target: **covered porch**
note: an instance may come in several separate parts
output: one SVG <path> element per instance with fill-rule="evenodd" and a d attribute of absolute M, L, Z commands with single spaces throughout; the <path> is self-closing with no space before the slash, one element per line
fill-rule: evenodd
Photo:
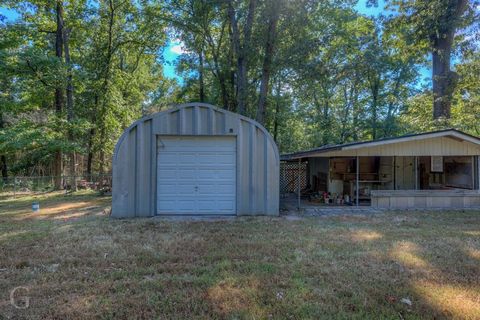
<path fill-rule="evenodd" d="M 294 191 L 297 198 L 297 206 L 302 207 L 302 201 L 307 201 L 308 205 L 327 206 L 370 206 L 376 208 L 459 208 L 480 207 L 479 172 L 480 139 L 455 130 L 446 130 L 436 132 L 365 142 L 329 146 L 282 156 L 282 160 L 291 167 L 295 162 L 298 167 L 298 179 Z"/>

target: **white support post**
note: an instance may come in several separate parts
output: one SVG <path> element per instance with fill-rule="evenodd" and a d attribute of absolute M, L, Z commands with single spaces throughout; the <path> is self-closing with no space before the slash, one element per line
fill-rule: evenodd
<path fill-rule="evenodd" d="M 298 159 L 297 176 L 297 188 L 298 192 L 297 197 L 297 209 L 300 210 L 301 199 L 301 195 L 300 178 L 300 174 L 301 158 Z"/>
<path fill-rule="evenodd" d="M 418 190 L 418 180 L 419 176 L 418 175 L 418 158 L 416 155 L 414 158 L 414 163 L 415 169 L 414 167 L 415 177 L 415 190 Z"/>
<path fill-rule="evenodd" d="M 476 156 L 477 162 L 477 174 L 476 179 L 477 177 L 477 189 L 480 190 L 480 156 Z"/>
<path fill-rule="evenodd" d="M 472 161 L 472 190 L 475 190 L 475 156 L 473 156 L 471 157 Z"/>
<path fill-rule="evenodd" d="M 360 174 L 359 169 L 360 171 L 359 156 L 357 156 L 356 159 L 356 205 L 358 208 L 359 204 L 359 188 L 360 184 L 359 182 Z"/>
<path fill-rule="evenodd" d="M 393 180 L 393 190 L 396 190 L 396 182 L 397 184 L 396 177 L 396 156 L 393 156 L 393 178 L 392 176 Z"/>

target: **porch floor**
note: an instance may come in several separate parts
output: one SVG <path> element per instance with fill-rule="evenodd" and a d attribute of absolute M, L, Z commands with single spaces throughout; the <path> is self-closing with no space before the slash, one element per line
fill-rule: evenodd
<path fill-rule="evenodd" d="M 296 212 L 301 213 L 307 215 L 322 215 L 345 214 L 366 214 L 379 213 L 383 211 L 380 209 L 372 208 L 369 204 L 365 203 L 361 203 L 358 207 L 354 205 L 345 205 L 327 204 L 315 202 L 311 202 L 305 199 L 301 199 L 300 204 L 300 210 L 298 210 L 298 199 L 296 194 L 290 193 L 280 198 L 280 205 L 281 211 L 289 213 Z"/>

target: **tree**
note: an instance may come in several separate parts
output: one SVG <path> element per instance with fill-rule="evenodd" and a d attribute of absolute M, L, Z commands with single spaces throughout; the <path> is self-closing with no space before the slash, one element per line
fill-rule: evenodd
<path fill-rule="evenodd" d="M 451 70 L 452 53 L 455 48 L 455 38 L 460 30 L 471 28 L 473 24 L 478 24 L 479 15 L 476 9 L 478 2 L 465 0 L 424 0 L 420 1 L 392 0 L 388 8 L 395 10 L 399 14 L 392 19 L 400 25 L 399 29 L 409 34 L 412 45 L 423 48 L 431 52 L 432 60 L 433 102 L 433 116 L 434 120 L 449 119 L 451 115 L 451 109 L 452 97 L 458 78 L 457 74 Z"/>
<path fill-rule="evenodd" d="M 272 64 L 276 42 L 277 30 L 278 21 L 283 0 L 271 0 L 267 2 L 268 8 L 268 26 L 266 36 L 263 62 L 262 69 L 262 73 L 260 85 L 260 91 L 257 109 L 256 119 L 260 124 L 264 124 L 266 113 L 266 101 L 269 90 L 269 84 Z"/>
<path fill-rule="evenodd" d="M 108 170 L 114 144 L 122 130 L 149 107 L 149 94 L 153 94 L 159 82 L 164 81 L 161 75 L 162 69 L 158 60 L 159 48 L 164 45 L 165 37 L 162 26 L 157 20 L 159 14 L 153 5 L 127 1 L 103 0 L 97 6 L 83 0 L 65 2 L 59 1 L 32 0 L 28 1 L 7 1 L 7 5 L 16 10 L 22 16 L 18 22 L 2 25 L 2 33 L 5 37 L 0 48 L 0 55 L 7 57 L 8 63 L 2 63 L 0 67 L 4 71 L 0 77 L 0 83 L 11 84 L 0 89 L 5 95 L 2 105 L 2 127 L 0 131 L 0 153 L 7 160 L 12 159 L 13 164 L 6 169 L 16 174 L 43 174 L 59 176 L 64 172 L 58 167 L 68 163 L 68 174 L 74 175 Z M 61 185 L 57 178 L 57 187 Z"/>
<path fill-rule="evenodd" d="M 135 119 L 186 101 L 204 101 L 257 119 L 271 132 L 281 151 L 286 152 L 328 144 L 388 137 L 408 132 L 427 130 L 439 125 L 431 115 L 432 100 L 439 115 L 447 115 L 451 105 L 450 124 L 473 133 L 478 130 L 478 45 L 474 37 L 479 25 L 475 3 L 450 0 L 421 1 L 391 0 L 388 7 L 397 11 L 391 16 L 368 17 L 357 12 L 351 0 L 333 1 L 299 0 L 177 0 L 155 1 L 119 0 L 31 0 L 27 1 L 3 0 L 2 5 L 17 10 L 21 17 L 13 24 L 0 17 L 0 168 L 4 180 L 10 174 L 37 175 L 59 175 L 109 174 L 115 144 L 123 130 Z M 173 42 L 184 49 L 176 62 L 176 70 L 183 80 L 164 79 L 162 54 Z M 421 85 L 419 67 L 426 63 L 426 53 L 431 53 L 435 66 L 434 87 Z"/>
<path fill-rule="evenodd" d="M 257 2 L 257 0 L 249 0 L 248 4 L 248 8 L 245 21 L 242 32 L 239 27 L 239 10 L 235 8 L 235 4 L 236 0 L 229 0 L 228 5 L 228 15 L 230 20 L 231 34 L 231 40 L 233 51 L 235 54 L 237 62 L 236 81 L 236 88 L 237 106 L 236 111 L 241 114 L 245 114 L 246 110 L 247 88 L 248 81 L 247 77 L 250 51 L 252 49 L 251 42 L 251 38 Z M 243 42 L 241 39 L 241 33 L 243 33 Z"/>

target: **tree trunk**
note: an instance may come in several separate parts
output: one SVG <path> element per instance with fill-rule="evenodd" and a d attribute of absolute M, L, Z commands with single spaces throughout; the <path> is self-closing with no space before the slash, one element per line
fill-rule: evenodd
<path fill-rule="evenodd" d="M 378 78 L 375 78 L 374 82 L 371 87 L 372 93 L 371 91 L 372 97 L 371 111 L 372 115 L 372 138 L 373 140 L 377 139 L 378 115 L 378 105 L 379 85 Z"/>
<path fill-rule="evenodd" d="M 2 177 L 4 181 L 4 183 L 7 183 L 8 181 L 8 169 L 6 157 L 5 155 L 1 155 L 1 165 Z"/>
<path fill-rule="evenodd" d="M 65 63 L 67 64 L 68 70 L 66 92 L 67 120 L 71 127 L 75 116 L 74 112 L 73 91 L 73 72 L 70 58 L 69 43 L 69 36 L 70 30 L 64 29 L 64 45 Z M 71 177 L 71 191 L 78 191 L 77 187 L 76 158 L 76 151 L 72 150 L 69 156 L 70 164 L 70 168 L 69 173 Z M 71 128 L 69 128 L 68 137 L 70 143 L 74 144 L 74 135 Z"/>
<path fill-rule="evenodd" d="M 88 176 L 91 176 L 92 172 L 93 154 L 93 138 L 95 134 L 95 129 L 93 128 L 91 128 L 89 132 L 88 145 L 87 165 L 87 167 L 86 172 Z"/>
<path fill-rule="evenodd" d="M 447 9 L 440 19 L 439 24 L 441 30 L 434 30 L 430 37 L 433 44 L 432 57 L 432 70 L 433 92 L 434 101 L 433 104 L 433 116 L 434 120 L 445 119 L 449 119 L 451 115 L 451 101 L 456 84 L 458 75 L 450 69 L 450 63 L 452 47 L 455 33 L 460 18 L 463 14 L 468 4 L 468 0 L 449 0 Z"/>
<path fill-rule="evenodd" d="M 100 152 L 99 161 L 100 159 L 99 171 L 100 175 L 106 174 L 105 173 L 105 153 L 103 149 L 101 149 Z"/>
<path fill-rule="evenodd" d="M 389 98 L 390 102 L 388 104 L 386 120 L 386 122 L 384 130 L 384 136 L 386 137 L 390 137 L 393 135 L 394 131 L 395 118 L 394 116 L 395 106 L 397 105 L 397 101 L 390 99 Z M 402 83 L 403 76 L 404 72 L 406 69 L 406 65 L 405 65 L 403 66 L 402 66 L 397 77 L 395 81 L 395 85 L 393 90 L 391 93 L 393 97 L 398 97 L 401 83 Z"/>
<path fill-rule="evenodd" d="M 1 167 L 2 177 L 4 181 L 4 183 L 7 183 L 8 181 L 8 170 L 6 156 L 2 154 L 0 157 Z M 4 114 L 0 113 L 0 129 L 4 129 L 4 126 L 3 115 Z"/>
<path fill-rule="evenodd" d="M 56 31 L 55 52 L 58 59 L 62 60 L 63 56 L 63 40 L 64 34 L 63 30 L 64 26 L 63 17 L 63 5 L 62 1 L 56 1 Z M 53 172 L 55 184 L 54 188 L 57 190 L 62 189 L 62 171 L 63 167 L 62 158 L 62 151 L 58 149 L 55 153 L 53 168 Z M 55 107 L 57 115 L 60 117 L 64 107 L 64 93 L 62 87 L 57 87 L 55 90 Z"/>
<path fill-rule="evenodd" d="M 250 0 L 249 4 L 247 17 L 245 25 L 243 29 L 244 35 L 243 44 L 240 43 L 240 32 L 238 27 L 238 23 L 235 10 L 233 6 L 233 0 L 229 0 L 228 15 L 231 22 L 233 47 L 237 58 L 237 77 L 236 81 L 237 85 L 237 112 L 241 114 L 246 114 L 247 87 L 248 81 L 247 82 L 248 64 L 248 52 L 250 48 L 250 42 L 254 18 L 256 4 L 256 0 Z"/>
<path fill-rule="evenodd" d="M 330 100 L 326 99 L 325 100 L 323 111 L 323 117 L 322 121 L 324 128 L 322 136 L 322 145 L 327 144 L 331 142 L 330 139 L 331 134 L 330 130 L 331 126 L 331 122 L 329 119 L 330 108 L 329 101 Z"/>
<path fill-rule="evenodd" d="M 278 144 L 278 131 L 279 123 L 280 103 L 280 90 L 281 84 L 280 86 L 280 81 L 278 81 L 278 85 L 276 94 L 275 113 L 274 121 L 273 134 L 274 141 Z"/>
<path fill-rule="evenodd" d="M 234 113 L 237 109 L 237 95 L 236 88 L 235 83 L 236 85 L 235 72 L 235 65 L 234 56 L 233 45 L 233 41 L 230 42 L 232 43 L 230 47 L 228 61 L 229 59 L 229 69 L 230 71 L 228 77 L 229 77 L 230 85 L 230 89 L 229 106 L 228 110 L 230 111 L 234 111 Z"/>
<path fill-rule="evenodd" d="M 92 168 L 94 152 L 94 145 L 95 127 L 92 126 L 89 131 L 88 144 L 87 148 L 88 152 L 87 157 L 87 165 L 86 174 L 91 177 L 92 172 Z M 98 95 L 95 95 L 94 100 L 94 105 L 91 122 L 93 126 L 96 122 L 96 115 L 98 108 L 98 104 L 99 100 Z"/>
<path fill-rule="evenodd" d="M 354 141 L 358 141 L 359 139 L 358 132 L 360 131 L 359 124 L 359 107 L 357 103 L 354 103 L 352 109 L 353 114 L 352 127 L 353 129 L 352 138 Z"/>
<path fill-rule="evenodd" d="M 449 119 L 451 115 L 451 101 L 454 88 L 456 84 L 456 73 L 450 70 L 451 49 L 453 41 L 453 36 L 452 39 L 439 39 L 435 42 L 432 54 L 432 59 L 433 67 L 432 71 L 433 89 L 434 102 L 433 109 L 433 116 L 435 120 L 442 118 Z"/>
<path fill-rule="evenodd" d="M 316 91 L 313 91 L 313 98 L 315 107 L 319 121 L 320 128 L 319 129 L 319 133 L 318 137 L 322 140 L 319 142 L 323 145 L 329 143 L 330 143 L 330 133 L 331 121 L 329 120 L 330 108 L 329 100 L 330 96 L 327 89 L 324 87 L 322 91 L 322 100 L 320 101 Z"/>
<path fill-rule="evenodd" d="M 226 79 L 224 72 L 221 69 L 218 61 L 218 57 L 214 54 L 212 54 L 214 63 L 215 70 L 214 74 L 217 78 L 218 79 L 221 92 L 222 101 L 223 107 L 224 109 L 229 110 L 229 98 L 227 90 Z"/>
<path fill-rule="evenodd" d="M 279 17 L 280 5 L 280 0 L 273 0 L 269 2 L 271 7 L 270 10 L 271 10 L 266 38 L 265 51 L 263 64 L 262 71 L 259 100 L 258 102 L 256 119 L 259 123 L 263 125 L 265 121 L 266 111 L 266 101 L 269 88 L 269 83 L 271 70 L 271 66 L 273 58 L 276 38 L 276 30 Z"/>
<path fill-rule="evenodd" d="M 229 109 L 229 100 L 224 76 L 220 76 L 219 79 L 221 91 L 223 108 L 227 110 Z"/>
<path fill-rule="evenodd" d="M 199 59 L 199 97 L 201 103 L 205 102 L 205 95 L 204 76 L 204 63 L 203 50 L 200 50 L 199 55 L 198 53 Z"/>
<path fill-rule="evenodd" d="M 220 34 L 217 45 L 216 45 L 211 35 L 208 27 L 205 32 L 207 44 L 211 47 L 214 70 L 211 71 L 218 80 L 221 92 L 222 104 L 224 109 L 229 110 L 229 99 L 227 90 L 226 77 L 225 69 L 222 69 L 219 62 L 220 50 L 222 47 L 225 31 L 227 25 L 228 19 L 224 19 L 224 21 L 222 22 Z"/>
<path fill-rule="evenodd" d="M 109 10 L 108 27 L 108 32 L 107 49 L 105 63 L 105 70 L 102 88 L 101 91 L 103 95 L 103 99 L 101 99 L 99 116 L 98 119 L 99 124 L 97 128 L 99 132 L 100 147 L 99 158 L 99 173 L 104 175 L 105 171 L 105 160 L 106 156 L 104 147 L 107 142 L 106 118 L 107 108 L 107 103 L 106 94 L 109 90 L 111 70 L 112 66 L 113 51 L 114 29 L 116 9 L 115 4 L 113 0 L 109 0 L 108 3 Z"/>
<path fill-rule="evenodd" d="M 89 131 L 88 143 L 87 168 L 86 172 L 88 176 L 91 176 L 92 172 L 92 168 L 94 153 L 94 139 L 96 131 L 94 126 L 93 126 L 92 126 Z M 99 98 L 97 94 L 94 97 L 94 107 L 93 109 L 91 121 L 92 125 L 96 124 L 96 116 L 98 108 Z"/>
<path fill-rule="evenodd" d="M 212 50 L 212 54 L 214 65 L 215 71 L 211 70 L 214 75 L 218 80 L 221 92 L 222 101 L 223 107 L 224 109 L 229 110 L 229 98 L 227 90 L 226 77 L 223 70 L 220 67 L 219 61 L 218 60 L 218 56 L 215 52 L 214 47 Z"/>

